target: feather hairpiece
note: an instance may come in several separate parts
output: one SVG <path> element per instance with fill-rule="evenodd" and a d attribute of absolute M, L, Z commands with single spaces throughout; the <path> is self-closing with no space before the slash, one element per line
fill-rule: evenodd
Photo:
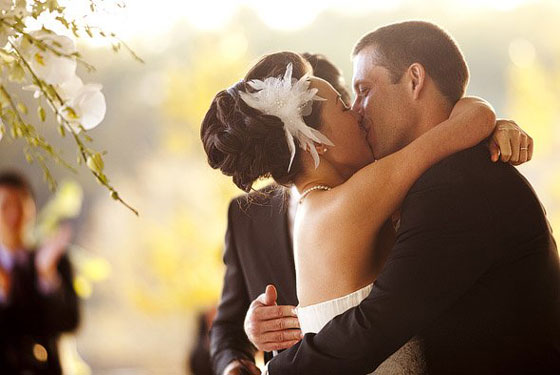
<path fill-rule="evenodd" d="M 319 131 L 306 125 L 302 117 L 311 114 L 313 101 L 323 101 L 326 100 L 317 95 L 318 88 L 309 89 L 309 78 L 308 74 L 297 80 L 292 78 L 293 64 L 289 63 L 283 77 L 269 77 L 264 80 L 252 80 L 248 82 L 249 86 L 257 91 L 250 93 L 240 91 L 239 94 L 244 102 L 251 107 L 269 115 L 276 116 L 283 122 L 286 139 L 291 155 L 288 171 L 290 170 L 296 153 L 295 138 L 298 142 L 301 149 L 309 151 L 312 156 L 316 169 L 319 164 L 319 156 L 315 147 L 314 143 L 335 146 L 332 142 Z"/>

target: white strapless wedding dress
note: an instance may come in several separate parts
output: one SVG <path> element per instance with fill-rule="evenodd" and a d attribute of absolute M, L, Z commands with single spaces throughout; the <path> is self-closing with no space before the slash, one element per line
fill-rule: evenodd
<path fill-rule="evenodd" d="M 331 320 L 336 316 L 342 314 L 347 310 L 360 304 L 361 301 L 367 297 L 372 289 L 373 283 L 347 295 L 319 303 L 302 307 L 297 307 L 297 313 L 301 329 L 303 333 L 317 333 Z M 379 375 L 414 375 L 423 374 L 425 366 L 419 341 L 413 338 L 392 355 L 383 362 L 372 374 Z"/>

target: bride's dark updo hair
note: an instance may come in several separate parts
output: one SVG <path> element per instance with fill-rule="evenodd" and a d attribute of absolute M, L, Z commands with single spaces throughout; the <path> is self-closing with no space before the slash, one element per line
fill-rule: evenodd
<path fill-rule="evenodd" d="M 286 139 L 283 122 L 275 116 L 267 115 L 249 106 L 240 98 L 239 91 L 254 92 L 247 82 L 254 79 L 263 80 L 268 77 L 283 77 L 289 62 L 293 65 L 292 78 L 299 79 L 307 73 L 313 74 L 311 66 L 301 55 L 291 52 L 280 52 L 265 56 L 251 68 L 244 79 L 228 89 L 219 92 L 215 97 L 202 123 L 201 132 L 201 139 L 211 167 L 220 170 L 226 175 L 233 177 L 233 182 L 246 193 L 250 191 L 254 182 L 260 178 L 271 177 L 280 185 L 290 185 L 301 170 L 300 149 L 296 142 L 296 154 L 289 173 L 288 168 L 291 156 Z M 305 124 L 317 129 L 320 122 L 320 101 L 314 101 L 311 115 L 304 117 Z"/>

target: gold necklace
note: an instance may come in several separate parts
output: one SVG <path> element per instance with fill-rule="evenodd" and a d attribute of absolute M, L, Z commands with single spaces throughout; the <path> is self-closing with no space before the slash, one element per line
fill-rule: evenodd
<path fill-rule="evenodd" d="M 312 187 L 303 191 L 299 200 L 300 205 L 301 204 L 305 197 L 310 193 L 315 190 L 321 190 L 328 191 L 332 189 L 332 188 L 326 185 L 316 185 Z"/>

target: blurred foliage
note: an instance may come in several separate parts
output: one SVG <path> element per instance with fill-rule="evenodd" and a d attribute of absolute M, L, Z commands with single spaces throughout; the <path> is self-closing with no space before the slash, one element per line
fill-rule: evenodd
<path fill-rule="evenodd" d="M 39 213 L 35 236 L 39 239 L 43 239 L 52 234 L 58 227 L 60 222 L 77 218 L 81 212 L 81 208 L 83 200 L 83 191 L 80 185 L 71 180 L 63 180 L 60 184 L 58 190 L 48 202 L 44 205 Z"/>
<path fill-rule="evenodd" d="M 531 135 L 536 140 L 535 157 L 550 155 L 557 140 L 554 134 L 560 124 L 560 85 L 558 81 L 560 76 L 560 66 L 556 66 L 554 70 L 545 68 L 539 61 L 533 61 L 529 65 L 520 67 L 512 64 L 508 70 L 508 106 L 507 111 L 511 117 L 520 124 L 526 124 Z"/>
<path fill-rule="evenodd" d="M 199 127 L 212 99 L 216 93 L 233 84 L 244 76 L 249 63 L 246 56 L 248 42 L 246 36 L 238 31 L 220 36 L 203 36 L 196 40 L 192 49 L 196 51 L 185 65 L 173 68 L 165 74 L 167 83 L 163 111 L 170 119 L 164 130 L 163 146 L 170 152 L 201 157 L 202 150 L 199 135 Z"/>
<path fill-rule="evenodd" d="M 162 150 L 163 157 L 185 162 L 185 170 L 176 172 L 188 174 L 188 179 L 181 179 L 173 172 L 160 174 L 157 184 L 184 184 L 177 187 L 189 196 L 190 204 L 176 207 L 163 215 L 159 212 L 158 219 L 150 222 L 143 233 L 147 253 L 141 260 L 140 267 L 145 271 L 148 282 L 139 284 L 132 292 L 133 298 L 144 310 L 154 312 L 181 309 L 191 309 L 216 303 L 221 286 L 223 230 L 225 226 L 225 206 L 237 191 L 229 179 L 208 168 L 199 138 L 199 126 L 215 93 L 232 84 L 243 75 L 248 63 L 246 56 L 247 41 L 245 35 L 233 33 L 225 36 L 203 36 L 191 47 L 197 51 L 183 66 L 171 68 L 166 74 L 165 98 L 162 104 L 162 111 L 168 118 L 163 127 Z"/>
<path fill-rule="evenodd" d="M 97 151 L 89 144 L 93 140 L 86 132 L 97 126 L 105 116 L 106 106 L 100 85 L 83 83 L 76 73 L 77 63 L 82 64 L 90 72 L 96 69 L 83 59 L 72 38 L 105 38 L 116 53 L 124 46 L 136 60 L 142 61 L 129 47 L 114 34 L 85 23 L 85 19 L 107 5 L 101 0 L 89 0 L 83 14 L 75 18 L 67 13 L 67 8 L 57 0 L 3 0 L 0 4 L 0 139 L 6 134 L 13 140 L 24 140 L 23 152 L 28 163 L 37 163 L 43 171 L 44 179 L 53 191 L 57 185 L 48 164 L 53 161 L 75 171 L 73 167 L 42 133 L 39 124 L 45 123 L 48 112 L 53 115 L 57 123 L 58 135 L 63 138 L 68 134 L 75 143 L 78 165 L 85 164 L 97 181 L 109 191 L 111 198 L 120 202 L 137 215 L 136 210 L 127 204 L 111 184 L 104 170 L 103 153 Z M 20 97 L 24 91 L 34 91 L 35 108 L 32 112 Z M 58 28 L 59 32 L 55 32 L 52 28 Z"/>
<path fill-rule="evenodd" d="M 560 231 L 560 159 L 557 152 L 560 147 L 560 86 L 560 60 L 556 59 L 553 63 L 547 65 L 542 62 L 542 58 L 531 51 L 529 41 L 521 41 L 529 47 L 525 53 L 525 59 L 516 59 L 515 55 L 511 56 L 513 61 L 507 70 L 508 84 L 507 96 L 508 100 L 507 112 L 508 116 L 524 126 L 535 141 L 534 161 L 522 167 L 523 171 L 532 171 L 528 168 L 534 167 L 534 170 L 541 170 L 538 174 L 532 174 L 530 179 L 533 184 L 541 185 L 540 199 L 545 199 L 545 209 L 556 237 Z M 560 57 L 560 49 L 556 52 Z M 512 45 L 518 41 L 513 41 Z"/>

